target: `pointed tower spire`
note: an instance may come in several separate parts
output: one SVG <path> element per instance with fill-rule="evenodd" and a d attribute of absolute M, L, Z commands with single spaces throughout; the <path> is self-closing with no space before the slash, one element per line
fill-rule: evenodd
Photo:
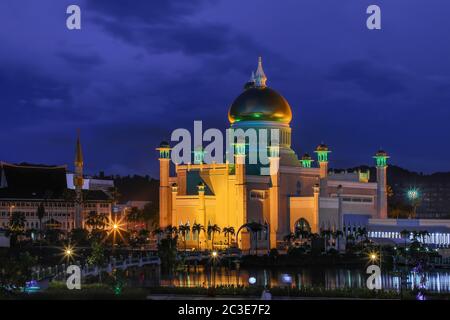
<path fill-rule="evenodd" d="M 260 56 L 258 59 L 258 67 L 255 74 L 255 86 L 258 87 L 262 88 L 266 87 L 266 84 L 267 78 L 263 70 L 262 63 L 262 59 Z"/>
<path fill-rule="evenodd" d="M 255 83 L 255 75 L 254 71 L 252 71 L 251 76 L 249 80 L 249 82 Z"/>
<path fill-rule="evenodd" d="M 75 160 L 74 162 L 75 166 L 83 166 L 83 156 L 81 144 L 80 139 L 80 134 L 78 129 L 77 141 L 76 146 L 76 151 Z"/>
<path fill-rule="evenodd" d="M 74 164 L 75 168 L 74 172 L 73 181 L 75 188 L 75 210 L 73 226 L 72 227 L 77 229 L 83 227 L 83 199 L 82 190 L 84 182 L 83 177 L 83 157 L 81 145 L 80 140 L 80 134 L 78 129 L 78 134 L 76 148 L 76 152 Z"/>

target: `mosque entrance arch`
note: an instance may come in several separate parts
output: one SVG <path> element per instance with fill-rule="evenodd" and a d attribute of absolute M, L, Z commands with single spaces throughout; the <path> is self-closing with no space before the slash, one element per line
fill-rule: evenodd
<path fill-rule="evenodd" d="M 297 220 L 294 225 L 294 233 L 297 232 L 306 232 L 310 233 L 311 231 L 311 227 L 309 222 L 305 218 L 301 218 Z"/>

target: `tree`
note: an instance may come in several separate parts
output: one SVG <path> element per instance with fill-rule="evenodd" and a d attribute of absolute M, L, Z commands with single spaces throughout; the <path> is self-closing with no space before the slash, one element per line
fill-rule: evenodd
<path fill-rule="evenodd" d="M 181 225 L 178 227 L 178 231 L 181 235 L 184 243 L 184 251 L 186 254 L 186 239 L 187 235 L 190 231 L 190 227 L 189 224 L 183 224 L 185 225 Z"/>
<path fill-rule="evenodd" d="M 163 233 L 164 235 L 164 230 L 158 227 L 154 229 L 152 233 L 155 237 L 156 235 L 157 241 L 158 246 L 160 242 L 160 238 Z"/>
<path fill-rule="evenodd" d="M 328 250 L 329 240 L 332 234 L 333 234 L 332 230 L 328 229 L 323 229 L 325 230 L 321 230 L 321 236 L 325 238 L 325 252 L 329 251 Z"/>
<path fill-rule="evenodd" d="M 18 236 L 24 233 L 26 220 L 25 215 L 23 212 L 13 212 L 9 222 L 9 232 L 11 239 L 11 246 L 15 246 L 17 242 Z"/>
<path fill-rule="evenodd" d="M 406 249 L 407 240 L 410 236 L 411 232 L 409 230 L 403 229 L 405 230 L 400 231 L 400 235 L 403 239 L 404 237 L 405 242 L 404 243 Z"/>
<path fill-rule="evenodd" d="M 407 204 L 402 201 L 395 201 L 389 203 L 389 209 L 388 214 L 390 218 L 399 219 L 405 219 L 409 217 L 411 212 L 413 209 L 412 205 Z"/>
<path fill-rule="evenodd" d="M 150 202 L 146 204 L 145 205 L 141 211 L 141 215 L 143 222 L 145 222 L 147 230 L 157 226 L 158 226 L 159 222 L 159 207 L 158 203 L 152 202 Z"/>
<path fill-rule="evenodd" d="M 211 249 L 214 250 L 214 239 L 215 233 L 219 233 L 221 232 L 221 228 L 216 224 L 212 225 L 208 225 L 207 231 L 208 235 L 208 238 L 211 234 Z"/>
<path fill-rule="evenodd" d="M 292 242 L 295 238 L 295 234 L 291 232 L 291 233 L 288 234 L 284 236 L 283 240 L 287 243 L 288 247 L 291 247 Z"/>
<path fill-rule="evenodd" d="M 172 239 L 175 234 L 176 237 L 177 233 L 177 227 L 170 225 L 165 228 L 165 232 L 167 237 L 168 238 Z"/>
<path fill-rule="evenodd" d="M 363 239 L 368 240 L 367 237 L 368 233 L 366 227 L 358 227 L 356 235 L 357 238 L 365 238 Z"/>
<path fill-rule="evenodd" d="M 107 218 L 105 214 L 103 213 L 98 213 L 95 211 L 90 211 L 86 220 L 86 224 L 94 230 L 103 229 L 105 228 L 107 222 Z"/>
<path fill-rule="evenodd" d="M 194 223 L 192 227 L 192 231 L 193 233 L 197 233 L 197 249 L 200 250 L 200 233 L 201 231 L 205 232 L 205 227 L 202 225 L 198 223 Z"/>
<path fill-rule="evenodd" d="M 57 243 L 63 233 L 63 231 L 59 229 L 54 229 L 50 228 L 45 231 L 45 237 L 48 242 L 52 244 L 53 244 Z"/>
<path fill-rule="evenodd" d="M 251 222 L 246 224 L 246 228 L 250 231 L 255 241 L 255 251 L 257 256 L 258 250 L 258 242 L 257 235 L 258 237 L 258 232 L 260 232 L 264 229 L 264 225 L 263 225 L 260 223 L 255 222 Z"/>
<path fill-rule="evenodd" d="M 81 246 L 89 244 L 89 233 L 88 231 L 84 229 L 79 228 L 77 229 L 72 229 L 69 236 L 71 243 L 78 244 L 76 245 Z"/>
<path fill-rule="evenodd" d="M 136 225 L 137 223 L 142 221 L 142 217 L 141 210 L 138 210 L 140 209 L 136 207 L 132 207 L 130 211 L 128 213 L 126 217 L 128 223 L 134 223 L 134 228 L 136 228 Z"/>
<path fill-rule="evenodd" d="M 102 280 L 101 273 L 101 269 L 104 265 L 106 261 L 106 259 L 103 245 L 99 242 L 95 240 L 92 244 L 92 250 L 91 254 L 88 258 L 87 261 L 89 265 L 92 265 L 97 267 L 100 269 L 99 274 L 99 281 L 101 284 Z"/>
<path fill-rule="evenodd" d="M 6 289 L 15 290 L 19 290 L 25 286 L 27 281 L 32 280 L 32 267 L 36 264 L 37 260 L 36 258 L 31 256 L 28 252 L 22 252 L 17 256 L 9 254 L 3 255 L 4 251 L 0 251 L 0 292 Z"/>
<path fill-rule="evenodd" d="M 230 242 L 230 236 L 234 236 L 235 235 L 235 231 L 234 227 L 230 226 L 231 227 L 226 227 L 222 230 L 225 237 L 227 237 L 228 248 L 229 246 L 230 248 L 231 243 Z"/>
<path fill-rule="evenodd" d="M 138 234 L 139 244 L 141 245 L 145 245 L 147 242 L 148 237 L 149 239 L 150 231 L 146 229 L 145 229 L 141 229 Z"/>
<path fill-rule="evenodd" d="M 336 246 L 339 251 L 339 249 L 340 238 L 342 238 L 344 234 L 341 230 L 337 230 L 335 231 L 333 236 L 335 237 L 336 241 Z"/>

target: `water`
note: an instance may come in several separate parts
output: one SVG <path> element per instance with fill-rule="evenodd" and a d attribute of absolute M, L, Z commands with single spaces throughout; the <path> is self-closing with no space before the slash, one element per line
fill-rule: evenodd
<path fill-rule="evenodd" d="M 182 271 L 171 274 L 161 272 L 160 267 L 145 267 L 128 271 L 129 283 L 133 286 L 144 286 L 148 287 L 159 286 L 191 287 L 217 285 L 250 285 L 248 280 L 256 280 L 255 286 L 285 286 L 290 285 L 297 288 L 308 287 L 322 287 L 327 289 L 348 288 L 366 288 L 366 281 L 368 276 L 363 269 L 330 268 L 326 269 L 312 268 L 280 268 L 276 269 L 256 268 L 235 270 L 217 266 L 215 274 L 209 267 L 199 266 L 196 268 L 192 267 L 188 271 Z M 450 272 L 446 270 L 438 270 L 425 273 L 426 280 L 425 286 L 428 291 L 450 293 Z M 382 288 L 386 290 L 400 290 L 400 278 L 390 272 L 384 272 L 382 276 Z M 422 275 L 412 272 L 408 276 L 407 288 L 411 289 L 419 287 Z"/>

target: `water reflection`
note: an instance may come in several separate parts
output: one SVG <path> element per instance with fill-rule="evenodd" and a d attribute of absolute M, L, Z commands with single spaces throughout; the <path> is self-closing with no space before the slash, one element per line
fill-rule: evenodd
<path fill-rule="evenodd" d="M 297 288 L 308 287 L 322 287 L 327 289 L 346 288 L 365 288 L 368 275 L 361 269 L 352 269 L 332 268 L 328 269 L 310 268 L 268 269 L 229 269 L 224 267 L 216 268 L 215 273 L 209 267 L 200 266 L 171 274 L 163 273 L 156 267 L 145 267 L 128 271 L 130 285 L 151 287 L 156 286 L 166 286 L 189 287 L 219 285 L 240 285 L 249 286 L 249 277 L 255 277 L 257 286 L 283 286 L 290 285 Z M 442 270 L 425 273 L 427 290 L 435 292 L 450 292 L 450 272 Z M 400 286 L 400 278 L 390 272 L 382 273 L 382 289 L 399 290 Z M 411 272 L 408 276 L 407 288 L 415 288 L 419 286 L 421 279 L 421 275 Z"/>

